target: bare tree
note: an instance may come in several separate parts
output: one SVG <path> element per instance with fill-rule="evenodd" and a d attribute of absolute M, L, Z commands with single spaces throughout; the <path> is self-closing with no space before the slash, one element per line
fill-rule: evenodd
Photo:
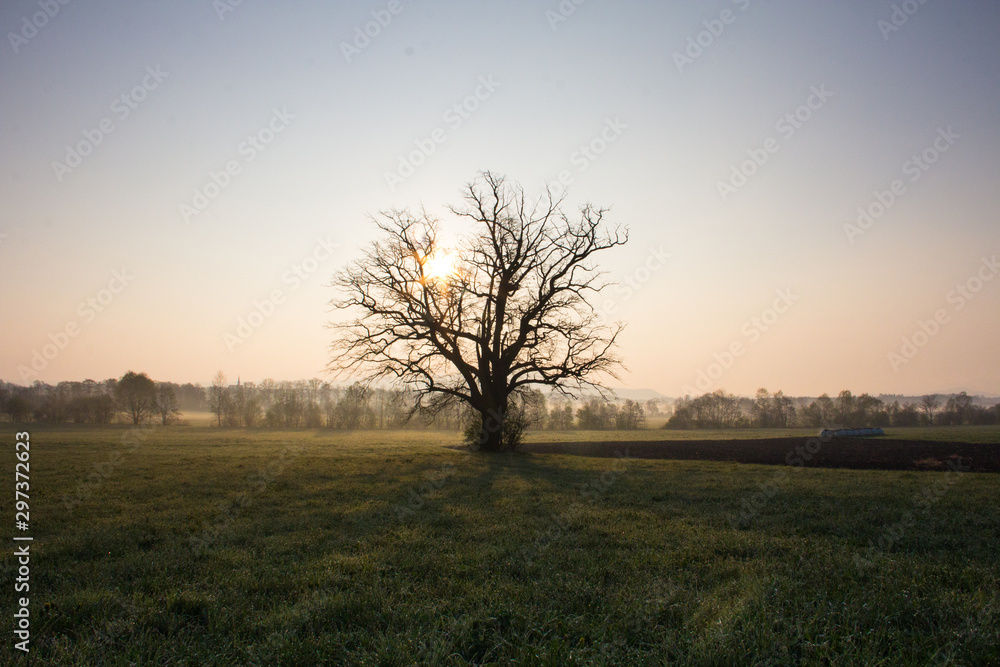
<path fill-rule="evenodd" d="M 239 424 L 243 427 L 251 428 L 257 426 L 261 419 L 263 414 L 260 399 L 260 390 L 252 383 L 244 383 L 237 388 L 235 400 L 238 408 L 238 414 Z"/>
<path fill-rule="evenodd" d="M 751 420 L 754 425 L 760 427 L 772 427 L 774 419 L 771 395 L 766 388 L 759 388 L 755 395 L 751 410 Z"/>
<path fill-rule="evenodd" d="M 603 326 L 588 300 L 606 286 L 592 261 L 595 253 L 626 243 L 628 230 L 603 231 L 604 209 L 585 205 L 574 222 L 562 212 L 562 201 L 549 192 L 532 203 L 521 188 L 487 171 L 464 189 L 464 204 L 449 210 L 472 223 L 472 232 L 456 248 L 454 266 L 443 275 L 431 269 L 446 249 L 441 247 L 438 221 L 424 211 L 392 210 L 373 219 L 385 237 L 373 243 L 362 258 L 334 276 L 334 284 L 342 294 L 330 303 L 334 308 L 361 311 L 356 320 L 331 325 L 335 330 L 330 368 L 341 373 L 367 373 L 370 380 L 386 378 L 410 387 L 417 395 L 415 408 L 438 410 L 455 401 L 467 403 L 478 417 L 478 437 L 473 444 L 488 452 L 514 448 L 518 442 L 504 435 L 510 399 L 532 385 L 547 385 L 570 397 L 587 386 L 602 391 L 601 375 L 613 375 L 620 363 L 613 348 L 623 325 Z"/>
<path fill-rule="evenodd" d="M 155 412 L 160 416 L 162 425 L 166 425 L 180 413 L 175 388 L 170 383 L 162 382 L 156 384 L 156 391 L 154 405 Z"/>
<path fill-rule="evenodd" d="M 623 430 L 636 430 L 645 427 L 645 413 L 641 404 L 628 398 L 618 411 L 616 418 L 616 428 Z"/>
<path fill-rule="evenodd" d="M 920 405 L 926 416 L 929 425 L 933 425 L 934 412 L 940 404 L 940 397 L 937 395 L 924 395 L 920 401 Z"/>
<path fill-rule="evenodd" d="M 772 395 L 771 399 L 772 425 L 778 427 L 785 428 L 794 424 L 796 417 L 796 408 L 793 400 L 789 397 L 784 395 L 783 391 L 779 390 Z"/>
<path fill-rule="evenodd" d="M 552 409 L 549 413 L 548 422 L 548 427 L 553 430 L 567 430 L 573 428 L 574 422 L 574 413 L 572 403 L 565 401 L 554 405 Z"/>
<path fill-rule="evenodd" d="M 226 376 L 222 370 L 218 370 L 214 376 L 210 390 L 211 410 L 217 417 L 217 425 L 221 427 L 228 385 Z"/>

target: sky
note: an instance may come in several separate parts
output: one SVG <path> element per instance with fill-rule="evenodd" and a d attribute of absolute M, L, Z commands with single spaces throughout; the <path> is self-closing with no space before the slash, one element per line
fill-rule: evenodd
<path fill-rule="evenodd" d="M 676 396 L 720 389 L 750 395 L 760 386 L 794 395 L 954 392 L 1000 394 L 1000 266 L 1000 40 L 1000 6 L 991 0 L 807 1 L 718 0 L 704 3 L 591 0 L 485 2 L 414 0 L 330 3 L 181 0 L 175 2 L 12 0 L 0 8 L 0 181 L 1 379 L 18 383 L 109 378 L 134 369 L 159 380 L 208 383 L 217 370 L 249 380 L 322 377 L 329 360 L 331 277 L 377 235 L 368 216 L 386 208 L 424 206 L 457 235 L 461 229 L 444 208 L 481 169 L 503 174 L 539 197 L 547 186 L 565 192 L 567 213 L 588 202 L 611 208 L 607 221 L 629 227 L 630 242 L 600 259 L 612 287 L 595 304 L 609 321 L 623 321 L 621 385 Z"/>

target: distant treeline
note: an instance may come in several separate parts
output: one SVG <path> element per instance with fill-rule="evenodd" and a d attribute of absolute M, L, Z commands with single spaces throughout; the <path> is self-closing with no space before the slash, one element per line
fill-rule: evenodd
<path fill-rule="evenodd" d="M 220 371 L 209 386 L 154 381 L 144 373 L 128 372 L 122 378 L 100 381 L 62 382 L 54 386 L 38 381 L 26 387 L 0 381 L 0 412 L 9 422 L 169 424 L 178 422 L 183 413 L 211 412 L 215 426 L 286 428 L 383 429 L 418 428 L 460 430 L 469 424 L 470 412 L 458 404 L 437 411 L 413 410 L 415 395 L 407 391 L 369 387 L 357 383 L 344 387 L 317 379 L 283 382 L 266 379 L 259 383 L 237 381 L 233 386 Z M 1000 404 L 989 407 L 978 405 L 965 392 L 948 396 L 924 396 L 917 402 L 887 402 L 867 394 L 856 396 L 845 390 L 834 399 L 824 395 L 814 400 L 794 398 L 760 389 L 754 398 L 739 397 L 720 390 L 694 398 L 664 399 L 610 401 L 595 396 L 576 401 L 532 391 L 518 397 L 516 405 L 533 429 L 632 430 L 646 427 L 647 418 L 667 418 L 663 428 L 685 429 L 758 427 L 895 426 L 979 424 L 1000 424 Z"/>
<path fill-rule="evenodd" d="M 414 410 L 415 394 L 402 390 L 367 387 L 358 383 L 343 388 L 318 379 L 283 382 L 266 379 L 259 383 L 237 381 L 234 386 L 219 372 L 210 386 L 156 382 L 143 373 L 129 372 L 121 378 L 102 381 L 62 382 L 54 386 L 38 381 L 26 387 L 0 381 L 0 411 L 10 422 L 171 424 L 179 421 L 182 413 L 210 412 L 217 426 L 238 427 L 369 429 L 426 428 L 461 430 L 467 425 L 472 414 L 460 404 L 434 411 Z M 645 426 L 646 413 L 659 414 L 661 402 L 653 399 L 644 405 L 630 399 L 617 404 L 594 397 L 576 404 L 562 399 L 550 401 L 540 392 L 527 392 L 516 400 L 531 428 L 637 429 Z"/>
<path fill-rule="evenodd" d="M 367 388 L 357 384 L 347 387 L 338 387 L 318 379 L 284 382 L 267 379 L 258 384 L 238 382 L 232 386 L 219 374 L 211 386 L 154 381 L 144 373 L 129 373 L 121 378 L 102 381 L 62 382 L 54 386 L 38 381 L 26 387 L 0 381 L 0 412 L 11 422 L 164 424 L 178 423 L 183 413 L 210 412 L 217 426 L 242 427 L 327 427 L 347 429 L 376 428 L 440 428 L 459 429 L 462 415 L 454 409 L 432 415 L 425 412 L 411 414 L 412 397 L 401 391 Z"/>
<path fill-rule="evenodd" d="M 694 398 L 686 397 L 674 401 L 673 413 L 663 427 L 681 429 L 760 427 L 778 428 L 795 426 L 824 427 L 834 425 L 845 427 L 868 427 L 938 425 L 981 425 L 1000 424 L 1000 403 L 990 407 L 973 404 L 973 398 L 963 392 L 945 397 L 938 395 L 923 396 L 918 402 L 901 403 L 897 400 L 889 404 L 866 393 L 856 396 L 846 389 L 834 399 L 825 394 L 809 402 L 785 396 L 780 390 L 772 394 L 765 389 L 759 389 L 754 398 L 739 397 L 720 390 Z"/>
<path fill-rule="evenodd" d="M 26 387 L 0 381 L 0 412 L 11 422 L 87 423 L 96 424 L 108 424 L 126 420 L 129 409 L 127 395 L 132 376 L 126 375 L 129 380 L 119 388 L 120 379 L 110 379 L 98 382 L 90 379 L 79 382 L 62 382 L 53 386 L 38 380 Z M 141 406 L 144 417 L 151 417 L 162 404 L 168 414 L 167 421 L 171 420 L 179 410 L 206 410 L 204 389 L 198 384 L 153 383 L 153 391 L 148 403 Z"/>

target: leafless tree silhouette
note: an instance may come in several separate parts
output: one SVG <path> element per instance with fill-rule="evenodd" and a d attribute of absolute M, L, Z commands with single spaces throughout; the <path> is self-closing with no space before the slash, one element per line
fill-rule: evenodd
<path fill-rule="evenodd" d="M 454 250 L 454 265 L 446 275 L 434 275 L 430 262 L 444 251 L 439 242 L 439 222 L 425 211 L 393 210 L 372 218 L 383 234 L 354 262 L 333 277 L 340 294 L 330 304 L 337 311 L 347 308 L 358 315 L 353 321 L 330 324 L 335 331 L 330 368 L 337 373 L 364 374 L 371 380 L 388 379 L 416 390 L 416 408 L 435 410 L 457 401 L 465 402 L 478 417 L 470 443 L 485 452 L 516 448 L 520 428 L 514 423 L 516 398 L 532 385 L 546 385 L 569 396 L 588 388 L 603 393 L 602 376 L 614 377 L 621 363 L 615 352 L 615 343 L 623 324 L 605 325 L 589 301 L 607 285 L 591 259 L 596 253 L 626 243 L 627 229 L 604 230 L 605 209 L 585 204 L 574 222 L 562 212 L 562 200 L 549 192 L 531 203 L 522 188 L 491 172 L 483 172 L 463 190 L 464 202 L 450 211 L 471 223 L 472 230 Z"/>

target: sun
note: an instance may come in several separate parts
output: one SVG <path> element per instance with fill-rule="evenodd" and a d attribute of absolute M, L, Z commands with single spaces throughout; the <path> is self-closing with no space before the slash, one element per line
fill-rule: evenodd
<path fill-rule="evenodd" d="M 423 274 L 429 279 L 438 282 L 446 282 L 456 273 L 456 258 L 452 252 L 448 251 L 437 251 L 423 260 Z"/>

